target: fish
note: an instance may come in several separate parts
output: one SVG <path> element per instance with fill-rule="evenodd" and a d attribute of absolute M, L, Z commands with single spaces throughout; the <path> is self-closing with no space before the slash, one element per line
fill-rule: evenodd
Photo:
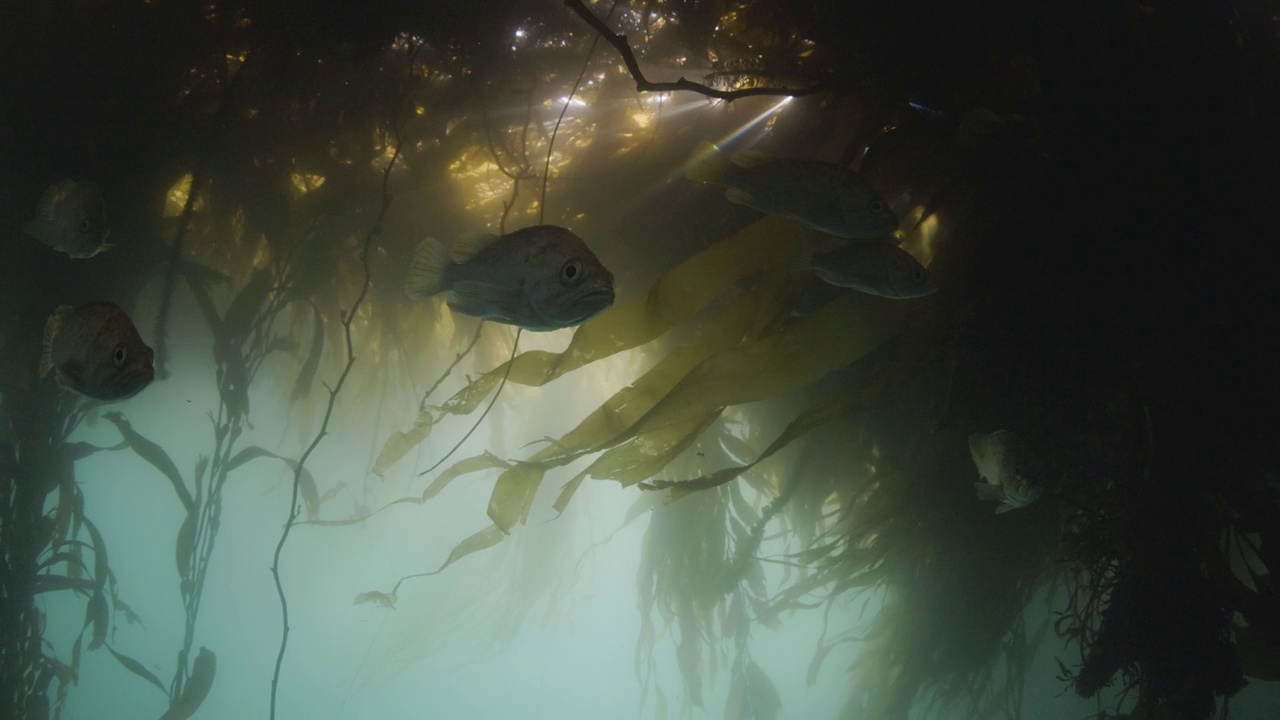
<path fill-rule="evenodd" d="M 855 289 L 863 293 L 891 299 L 913 299 L 930 295 L 938 289 L 930 274 L 911 254 L 899 247 L 883 243 L 863 240 L 849 242 L 835 250 L 819 253 L 803 252 L 797 257 L 796 268 L 810 270 L 823 281 L 834 286 Z"/>
<path fill-rule="evenodd" d="M 970 452 L 982 482 L 973 483 L 978 499 L 986 501 L 1000 501 L 994 512 L 1000 514 L 1029 505 L 1041 495 L 1044 489 L 1043 476 L 1027 443 L 1011 431 L 997 430 L 989 434 L 979 433 L 971 434 L 968 439 Z"/>
<path fill-rule="evenodd" d="M 95 183 L 67 179 L 49 186 L 38 203 L 35 218 L 24 224 L 23 231 L 43 244 L 76 259 L 89 258 L 113 247 L 107 240 L 110 233 L 102 194 Z"/>
<path fill-rule="evenodd" d="M 78 306 L 60 305 L 48 319 L 45 326 L 39 370 L 41 378 L 54 369 L 59 384 L 84 396 L 103 401 L 116 401 L 131 398 L 154 380 L 154 350 L 145 344 L 127 313 L 117 304 L 107 301 L 94 301 Z"/>
<path fill-rule="evenodd" d="M 581 324 L 614 304 L 614 278 L 581 238 L 566 228 L 554 225 L 535 225 L 500 236 L 489 233 L 474 233 L 461 236 L 449 245 L 429 236 L 416 247 L 405 284 L 406 293 L 417 300 L 448 292 L 448 306 L 457 313 L 545 332 Z"/>
<path fill-rule="evenodd" d="M 691 180 L 727 186 L 726 199 L 769 214 L 792 219 L 821 232 L 845 239 L 882 240 L 896 245 L 899 241 L 897 216 L 861 175 L 843 166 L 823 161 L 777 158 L 758 152 L 744 152 L 729 156 L 712 143 L 702 142 L 682 171 Z"/>

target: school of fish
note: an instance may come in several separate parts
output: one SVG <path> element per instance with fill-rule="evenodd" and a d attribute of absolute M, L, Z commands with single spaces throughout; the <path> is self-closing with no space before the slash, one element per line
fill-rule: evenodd
<path fill-rule="evenodd" d="M 726 186 L 728 200 L 771 214 L 789 218 L 846 242 L 834 250 L 803 255 L 803 268 L 829 284 L 883 297 L 904 300 L 922 297 L 938 289 L 928 271 L 899 245 L 898 217 L 857 172 L 834 163 L 774 157 L 751 151 L 729 156 L 713 144 L 703 142 L 683 170 L 689 179 Z M 576 326 L 600 314 L 615 302 L 614 278 L 582 239 L 566 227 L 536 225 L 502 235 L 472 233 L 447 242 L 428 237 L 420 242 L 412 255 L 404 285 L 407 295 L 418 300 L 443 295 L 453 312 L 536 331 L 547 331 Z M 61 385 L 98 400 L 120 400 L 134 395 L 154 379 L 153 356 L 124 310 L 112 303 L 100 300 L 76 307 L 60 306 L 47 323 L 40 375 L 55 369 Z M 68 179 L 50 185 L 40 199 L 34 217 L 21 229 L 39 242 L 74 259 L 87 259 L 111 248 L 104 199 L 96 183 Z"/>

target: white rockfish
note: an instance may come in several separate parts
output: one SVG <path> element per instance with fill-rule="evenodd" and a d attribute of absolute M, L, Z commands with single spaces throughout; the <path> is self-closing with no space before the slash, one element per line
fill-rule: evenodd
<path fill-rule="evenodd" d="M 514 325 L 530 330 L 545 331 L 578 325 L 611 306 L 614 300 L 613 277 L 581 239 L 566 228 L 553 225 L 537 225 L 500 236 L 484 233 L 461 236 L 449 246 L 431 237 L 421 242 L 413 256 L 405 286 L 408 296 L 421 299 L 445 292 L 450 294 L 449 307 L 458 313 Z"/>

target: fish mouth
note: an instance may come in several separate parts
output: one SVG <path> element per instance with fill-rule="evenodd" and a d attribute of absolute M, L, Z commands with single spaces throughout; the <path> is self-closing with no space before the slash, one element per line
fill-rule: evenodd
<path fill-rule="evenodd" d="M 155 380 L 155 370 L 153 366 L 148 364 L 139 367 L 128 372 L 121 376 L 119 384 L 122 388 L 130 389 L 127 397 L 139 391 Z"/>
<path fill-rule="evenodd" d="M 602 288 L 584 294 L 580 296 L 576 304 L 593 303 L 603 301 L 606 307 L 612 304 L 615 300 L 615 291 L 611 288 Z"/>
<path fill-rule="evenodd" d="M 599 314 L 611 306 L 615 300 L 615 292 L 610 288 L 600 288 L 578 296 L 572 305 L 572 309 L 574 317 L 570 324 L 579 324 L 588 320 Z"/>

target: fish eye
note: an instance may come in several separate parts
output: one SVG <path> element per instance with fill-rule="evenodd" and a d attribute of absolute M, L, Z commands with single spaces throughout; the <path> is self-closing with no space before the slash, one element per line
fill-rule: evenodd
<path fill-rule="evenodd" d="M 80 233 L 88 233 L 92 228 L 92 224 L 90 220 L 86 218 L 80 223 L 79 230 Z"/>
<path fill-rule="evenodd" d="M 582 265 L 580 261 L 576 260 L 570 260 L 561 267 L 560 279 L 561 283 L 567 287 L 571 287 L 581 281 L 582 275 Z"/>
<path fill-rule="evenodd" d="M 113 354 L 113 362 L 116 367 L 122 367 L 127 357 L 127 351 L 123 345 L 117 345 Z"/>
<path fill-rule="evenodd" d="M 878 199 L 872 201 L 870 205 L 870 209 L 875 213 L 882 213 L 886 210 L 886 206 L 884 202 Z"/>
<path fill-rule="evenodd" d="M 924 277 L 923 272 L 918 269 L 912 270 L 911 277 L 912 281 L 916 283 L 921 283 L 924 281 Z"/>

